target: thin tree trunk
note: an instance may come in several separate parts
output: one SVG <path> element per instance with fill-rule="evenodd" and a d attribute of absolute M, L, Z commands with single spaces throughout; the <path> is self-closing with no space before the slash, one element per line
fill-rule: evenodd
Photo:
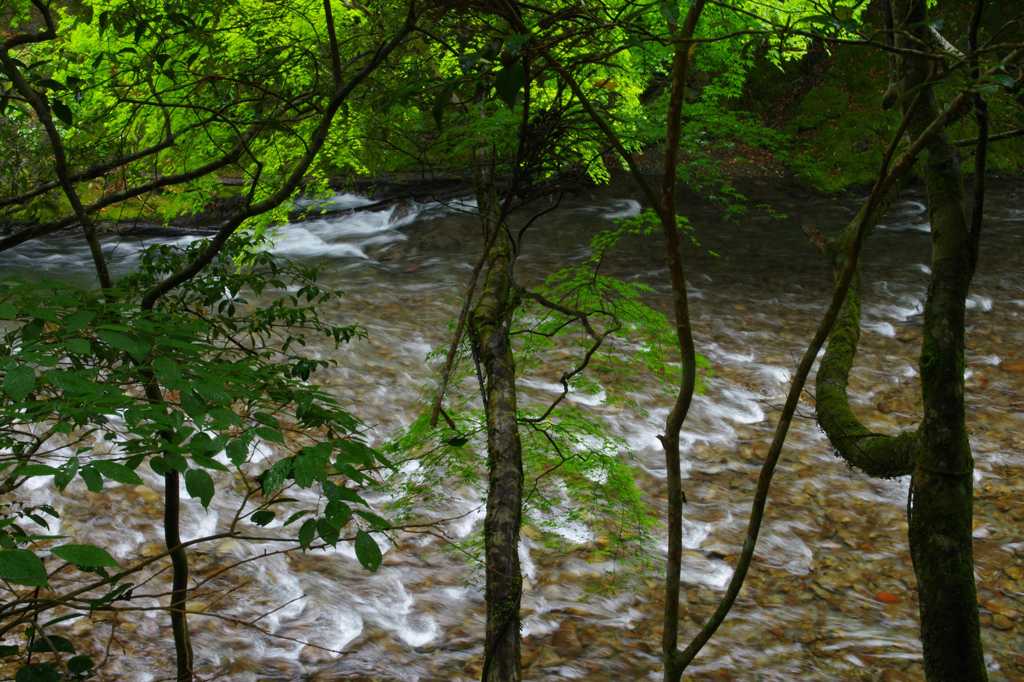
<path fill-rule="evenodd" d="M 484 528 L 487 614 L 486 627 L 485 659 L 482 680 L 486 682 L 517 682 L 522 679 L 520 657 L 521 640 L 519 610 L 522 588 L 518 548 L 522 508 L 523 484 L 522 452 L 518 428 L 514 360 L 509 338 L 509 323 L 513 307 L 510 277 L 511 247 L 507 234 L 499 234 L 490 250 L 486 284 L 472 316 L 471 326 L 475 352 L 484 373 L 488 440 L 489 490 Z M 503 226 L 491 224 L 491 229 L 503 230 Z"/>
<path fill-rule="evenodd" d="M 172 563 L 172 585 L 170 613 L 176 656 L 176 682 L 191 682 L 193 678 L 193 653 L 187 621 L 186 606 L 189 568 L 186 551 L 181 546 L 179 527 L 180 497 L 178 471 L 172 470 L 164 475 L 165 489 L 164 535 L 166 544 Z"/>
<path fill-rule="evenodd" d="M 662 645 L 665 666 L 664 677 L 665 682 L 678 682 L 685 667 L 678 648 L 679 608 L 682 549 L 682 507 L 686 500 L 682 487 L 679 435 L 691 405 L 696 383 L 696 355 L 689 313 L 683 254 L 679 237 L 676 212 L 676 166 L 678 162 L 683 101 L 690 57 L 694 44 L 688 41 L 692 38 L 705 2 L 697 0 L 688 12 L 681 26 L 673 26 L 674 50 L 660 209 L 659 216 L 665 241 L 673 298 L 673 310 L 677 341 L 680 352 L 681 372 L 679 389 L 673 406 L 666 420 L 665 433 L 660 438 L 665 453 L 668 496 L 668 554 L 666 562 L 664 613 L 664 627 Z"/>

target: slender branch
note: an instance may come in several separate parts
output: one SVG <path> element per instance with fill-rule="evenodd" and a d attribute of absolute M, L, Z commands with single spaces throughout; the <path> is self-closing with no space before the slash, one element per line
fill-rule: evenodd
<path fill-rule="evenodd" d="M 979 137 L 968 139 L 962 139 L 950 142 L 951 146 L 960 147 L 964 147 L 983 144 L 987 147 L 988 143 L 1010 139 L 1013 139 L 1024 136 L 1024 129 L 1016 129 L 1006 132 L 988 136 L 984 138 Z"/>
<path fill-rule="evenodd" d="M 743 547 L 725 595 L 716 610 L 680 656 L 680 663 L 685 667 L 693 660 L 724 620 L 740 591 L 753 557 L 772 479 L 805 382 L 823 344 L 834 324 L 856 272 L 860 252 L 870 221 L 877 207 L 891 188 L 911 167 L 924 148 L 957 113 L 953 105 L 929 126 L 886 173 L 892 154 L 909 123 L 911 110 L 904 117 L 897 135 L 892 142 L 869 198 L 860 214 L 860 219 L 852 235 L 842 271 L 838 278 L 831 301 L 807 350 L 803 356 L 792 383 L 771 444 L 759 477 Z M 924 91 L 922 89 L 910 106 L 915 109 Z M 966 93 L 953 102 L 966 97 Z"/>
<path fill-rule="evenodd" d="M 980 91 L 976 91 L 973 100 L 977 128 L 972 212 L 970 231 L 970 246 L 972 254 L 970 269 L 973 275 L 977 262 L 984 211 L 984 197 L 987 161 L 987 148 L 990 138 L 988 134 L 989 122 L 988 103 Z M 984 7 L 984 0 L 976 0 L 969 25 L 968 40 L 968 49 L 971 55 L 970 62 L 971 80 L 977 80 L 980 69 L 977 54 L 978 34 Z M 1024 134 L 1023 130 L 1016 132 Z"/>

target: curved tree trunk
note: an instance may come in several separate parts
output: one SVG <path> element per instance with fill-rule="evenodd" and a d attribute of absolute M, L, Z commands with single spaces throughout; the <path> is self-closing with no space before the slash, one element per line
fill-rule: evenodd
<path fill-rule="evenodd" d="M 817 389 L 818 419 L 840 456 L 873 476 L 890 477 L 911 473 L 911 499 L 908 507 L 909 543 L 918 584 L 925 675 L 932 682 L 974 682 L 988 679 L 981 642 L 973 562 L 973 460 L 966 428 L 964 400 L 964 321 L 966 298 L 973 273 L 978 233 L 968 225 L 963 202 L 963 179 L 958 156 L 942 130 L 927 143 L 924 164 L 931 227 L 932 273 L 925 304 L 923 338 L 919 361 L 924 415 L 917 431 L 893 437 L 870 433 L 850 411 L 846 397 L 846 386 L 859 335 L 860 301 L 858 287 L 851 288 L 820 369 Z M 932 90 L 918 88 L 929 78 L 929 60 L 917 51 L 928 44 L 926 0 L 893 0 L 893 13 L 897 23 L 896 47 L 905 50 L 896 57 L 898 79 L 892 93 L 900 97 L 910 138 L 920 137 L 941 114 Z M 843 235 L 825 247 L 834 268 Z"/>

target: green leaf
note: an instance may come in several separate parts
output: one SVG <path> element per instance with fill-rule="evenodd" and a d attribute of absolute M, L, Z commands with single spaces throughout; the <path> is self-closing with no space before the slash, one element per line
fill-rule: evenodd
<path fill-rule="evenodd" d="M 285 443 L 284 438 L 281 432 L 267 427 L 256 427 L 255 432 L 258 436 L 267 441 L 283 444 Z"/>
<path fill-rule="evenodd" d="M 60 100 L 55 99 L 51 101 L 51 108 L 55 116 L 68 127 L 73 127 L 73 116 L 69 107 Z"/>
<path fill-rule="evenodd" d="M 124 465 L 107 460 L 94 460 L 86 466 L 91 467 L 107 478 L 118 483 L 129 485 L 143 485 L 143 481 L 136 472 Z"/>
<path fill-rule="evenodd" d="M 0 658 L 5 658 L 11 656 L 15 656 L 19 654 L 19 647 L 15 646 L 7 645 L 0 645 Z"/>
<path fill-rule="evenodd" d="M 11 472 L 11 475 L 30 477 L 49 475 L 54 475 L 59 473 L 58 469 L 47 465 L 37 464 L 32 465 L 26 465 L 18 467 Z"/>
<path fill-rule="evenodd" d="M 65 341 L 65 346 L 69 351 L 78 355 L 88 356 L 92 354 L 92 347 L 88 340 L 80 338 L 72 338 Z"/>
<path fill-rule="evenodd" d="M 520 49 L 528 42 L 531 37 L 531 34 L 528 33 L 524 34 L 517 34 L 505 37 L 504 42 L 504 48 L 507 49 L 511 56 L 516 56 Z"/>
<path fill-rule="evenodd" d="M 16 584 L 32 586 L 48 586 L 46 578 L 47 574 L 43 561 L 32 551 L 25 549 L 9 549 L 0 551 L 0 577 Z"/>
<path fill-rule="evenodd" d="M 2 302 L 0 305 L 0 319 L 11 320 L 15 320 L 17 315 L 17 308 L 10 302 Z"/>
<path fill-rule="evenodd" d="M 57 652 L 75 654 L 75 649 L 72 643 L 66 638 L 56 635 L 48 635 L 48 638 Z M 50 653 L 51 649 L 46 640 L 41 638 L 35 640 L 29 648 L 29 652 L 40 653 Z"/>
<path fill-rule="evenodd" d="M 515 101 L 519 92 L 526 83 L 526 73 L 522 64 L 517 62 L 509 67 L 507 67 L 498 72 L 495 77 L 494 87 L 500 99 L 506 103 L 510 108 L 514 108 Z"/>
<path fill-rule="evenodd" d="M 275 519 L 276 515 L 274 512 L 266 510 L 261 510 L 252 514 L 251 521 L 257 525 L 265 527 Z"/>
<path fill-rule="evenodd" d="M 307 519 L 300 528 L 298 535 L 298 543 L 304 547 L 309 545 L 315 537 L 316 529 L 316 521 L 313 519 Z"/>
<path fill-rule="evenodd" d="M 216 384 L 205 382 L 199 382 L 194 385 L 197 392 L 204 398 L 211 403 L 218 405 L 230 405 L 232 401 L 230 393 L 221 386 Z"/>
<path fill-rule="evenodd" d="M 120 565 L 105 549 L 96 546 L 90 545 L 66 544 L 49 550 L 56 556 L 77 566 L 94 567 L 119 567 Z"/>
<path fill-rule="evenodd" d="M 77 474 L 79 469 L 79 461 L 77 457 L 71 457 L 65 464 L 61 466 L 57 474 L 54 475 L 54 483 L 61 492 L 67 487 Z"/>
<path fill-rule="evenodd" d="M 316 523 L 317 531 L 322 540 L 327 544 L 335 548 L 340 538 L 340 531 L 325 519 L 318 519 Z"/>
<path fill-rule="evenodd" d="M 93 493 L 98 493 L 102 491 L 103 487 L 103 483 L 101 475 L 94 469 L 88 466 L 79 470 L 79 473 L 86 485 L 88 490 Z"/>
<path fill-rule="evenodd" d="M 35 663 L 21 667 L 15 676 L 15 682 L 60 682 L 63 676 L 55 669 L 54 664 L 48 663 Z"/>
<path fill-rule="evenodd" d="M 26 342 L 33 343 L 38 340 L 45 325 L 44 320 L 37 318 L 25 325 L 22 329 L 22 337 Z"/>
<path fill-rule="evenodd" d="M 848 21 L 852 19 L 856 7 L 850 6 L 836 5 L 833 11 L 836 18 L 841 21 Z"/>
<path fill-rule="evenodd" d="M 94 600 L 90 601 L 90 609 L 96 609 L 108 602 L 112 601 L 124 592 L 133 589 L 133 583 L 123 583 L 112 590 L 102 597 Z"/>
<path fill-rule="evenodd" d="M 304 448 L 302 454 L 294 459 L 294 475 L 296 483 L 303 488 L 308 488 L 316 481 L 326 482 L 329 457 L 332 449 L 329 444 L 319 444 L 327 447 Z"/>
<path fill-rule="evenodd" d="M 1015 82 L 1012 76 L 1003 73 L 1001 74 L 995 74 L 983 77 L 974 82 L 979 83 L 990 83 L 1000 85 L 1008 89 L 1013 89 Z"/>
<path fill-rule="evenodd" d="M 383 518 L 371 512 L 357 509 L 355 513 L 368 521 L 375 527 L 379 529 L 386 529 L 391 527 L 391 524 Z"/>
<path fill-rule="evenodd" d="M 280 429 L 280 423 L 278 419 L 269 414 L 262 412 L 255 412 L 252 416 L 257 422 L 276 429 Z"/>
<path fill-rule="evenodd" d="M 178 365 L 168 358 L 162 356 L 154 359 L 152 367 L 153 367 L 154 374 L 159 382 L 166 387 L 173 390 L 180 388 L 182 375 L 181 369 Z"/>
<path fill-rule="evenodd" d="M 269 494 L 282 485 L 284 481 L 292 475 L 293 463 L 293 458 L 289 457 L 278 461 L 269 468 L 263 475 L 262 485 L 265 494 Z"/>
<path fill-rule="evenodd" d="M 354 543 L 356 555 L 362 565 L 371 572 L 376 572 L 382 561 L 382 555 L 379 547 L 374 539 L 365 531 L 358 530 Z"/>
<path fill-rule="evenodd" d="M 336 460 L 339 464 L 344 463 L 369 467 L 373 467 L 375 459 L 379 459 L 379 453 L 365 444 L 359 441 L 349 440 L 343 440 L 338 443 L 338 455 Z"/>
<path fill-rule="evenodd" d="M 80 330 L 86 327 L 96 316 L 95 312 L 84 310 L 80 310 L 66 316 L 60 320 L 60 324 L 62 324 L 68 332 L 72 333 Z"/>
<path fill-rule="evenodd" d="M 352 513 L 351 508 L 342 501 L 332 500 L 326 506 L 324 512 L 325 519 L 336 529 L 341 529 L 348 521 L 351 517 Z"/>
<path fill-rule="evenodd" d="M 659 8 L 661 15 L 669 22 L 677 23 L 680 15 L 680 11 L 677 0 L 668 0 L 662 2 Z"/>
<path fill-rule="evenodd" d="M 190 388 L 182 388 L 179 392 L 179 400 L 182 408 L 188 416 L 197 422 L 202 422 L 207 412 L 207 404 Z"/>
<path fill-rule="evenodd" d="M 214 484 L 211 475 L 204 470 L 200 469 L 190 469 L 185 474 L 186 489 L 189 495 L 194 498 L 199 498 L 204 508 L 208 508 L 210 502 L 215 492 Z"/>
<path fill-rule="evenodd" d="M 356 492 L 342 485 L 337 485 L 329 488 L 325 488 L 325 492 L 329 490 L 328 496 L 333 495 L 335 499 L 345 500 L 346 501 L 364 505 L 367 505 L 366 501 Z"/>
<path fill-rule="evenodd" d="M 159 476 L 164 476 L 167 472 L 171 470 L 164 458 L 156 456 L 158 457 L 151 457 L 149 461 L 150 468 Z"/>
<path fill-rule="evenodd" d="M 23 365 L 19 365 L 7 371 L 4 378 L 3 385 L 3 389 L 13 401 L 19 402 L 25 399 L 32 391 L 35 387 L 36 383 L 36 378 L 35 371 L 31 368 Z"/>
<path fill-rule="evenodd" d="M 74 674 L 84 674 L 93 668 L 94 664 L 91 658 L 86 655 L 79 655 L 73 657 L 66 662 L 66 667 L 69 673 Z"/>
<path fill-rule="evenodd" d="M 459 66 L 463 73 L 468 73 L 479 60 L 484 57 L 487 52 L 486 50 L 481 50 L 475 52 L 459 55 L 457 59 Z"/>
<path fill-rule="evenodd" d="M 229 469 L 218 461 L 210 457 L 193 454 L 192 461 L 196 464 L 205 469 L 210 469 L 220 471 L 229 471 Z"/>
<path fill-rule="evenodd" d="M 226 447 L 226 453 L 231 462 L 236 466 L 239 466 L 245 462 L 248 456 L 248 446 L 245 442 L 237 440 L 232 440 Z"/>
<path fill-rule="evenodd" d="M 444 111 L 444 107 L 451 102 L 453 94 L 457 86 L 457 81 L 451 81 L 441 88 L 437 98 L 432 109 L 432 116 L 435 122 L 436 126 L 440 129 L 442 125 Z"/>
<path fill-rule="evenodd" d="M 167 452 L 163 459 L 166 466 L 171 470 L 175 470 L 183 473 L 189 470 L 188 462 L 182 455 L 176 452 Z"/>
<path fill-rule="evenodd" d="M 215 428 L 222 428 L 230 426 L 242 426 L 241 418 L 232 409 L 221 407 L 214 407 L 209 410 L 209 414 L 215 423 Z"/>
<path fill-rule="evenodd" d="M 55 323 L 59 320 L 58 319 L 56 312 L 51 309 L 32 306 L 23 306 L 21 310 L 22 314 L 27 314 L 45 321 Z"/>
<path fill-rule="evenodd" d="M 148 341 L 137 339 L 112 331 L 103 330 L 96 332 L 96 336 L 112 347 L 116 349 L 127 353 L 139 362 L 142 362 L 148 354 L 151 347 Z"/>

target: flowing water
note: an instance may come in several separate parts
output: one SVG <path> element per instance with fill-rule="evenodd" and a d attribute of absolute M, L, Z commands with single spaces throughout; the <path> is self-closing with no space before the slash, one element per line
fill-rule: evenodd
<path fill-rule="evenodd" d="M 729 618 L 687 672 L 694 680 L 922 679 L 914 578 L 906 542 L 907 481 L 870 480 L 836 460 L 814 421 L 810 386 L 778 467 L 754 566 Z M 742 543 L 754 485 L 790 378 L 828 300 L 830 275 L 800 229 L 801 224 L 833 233 L 854 214 L 856 198 L 828 202 L 790 188 L 753 185 L 752 198 L 788 215 L 780 221 L 754 211 L 735 224 L 706 206 L 688 211 L 701 246 L 687 246 L 696 344 L 716 370 L 706 394 L 697 398 L 684 430 L 684 638 L 692 636 L 717 605 Z M 375 575 L 362 570 L 346 543 L 327 551 L 272 553 L 273 547 L 227 539 L 199 545 L 192 552 L 195 581 L 204 581 L 191 620 L 198 671 L 205 680 L 478 680 L 482 663 L 484 606 L 481 576 L 431 534 L 399 534 L 397 546 L 380 539 L 385 561 Z M 370 339 L 318 352 L 335 355 L 340 365 L 318 376 L 367 426 L 377 444 L 420 411 L 421 388 L 432 372 L 423 357 L 443 344 L 480 246 L 473 219 L 458 206 L 422 203 L 285 226 L 277 250 L 285 256 L 334 265 L 328 281 L 348 293 L 336 319 L 366 326 Z M 990 190 L 981 255 L 968 309 L 967 404 L 976 468 L 976 569 L 987 658 L 992 680 L 1024 680 L 1024 502 L 1024 210 L 1024 195 L 1008 183 Z M 581 525 L 563 530 L 565 546 L 551 547 L 526 527 L 519 547 L 527 580 L 523 595 L 524 677 L 533 680 L 660 680 L 661 588 L 655 572 L 628 592 L 589 594 L 615 564 L 589 561 L 600 538 Z M 929 261 L 927 218 L 920 194 L 903 195 L 866 245 L 862 342 L 850 391 L 867 425 L 881 431 L 914 428 L 919 410 L 916 363 Z M 42 485 L 23 494 L 35 503 L 51 502 L 62 513 L 60 533 L 109 548 L 123 564 L 160 553 L 160 480 L 150 475 L 151 488 L 112 486 L 94 496 L 78 480 L 61 497 Z M 164 604 L 169 580 L 166 571 L 136 591 L 136 605 L 154 610 L 89 616 L 64 624 L 74 637 L 110 654 L 103 679 L 150 681 L 169 677 L 173 652 Z M 526 286 L 587 257 L 590 237 L 641 208 L 631 189 L 619 187 L 573 197 L 527 232 L 518 278 Z M 637 461 L 637 481 L 660 516 L 665 512 L 664 462 L 657 439 L 670 403 L 652 384 L 641 397 L 649 416 L 595 407 L 611 430 L 629 442 Z M 631 238 L 606 259 L 603 272 L 653 286 L 650 304 L 666 311 L 670 296 L 660 237 Z M 87 261 L 84 247 L 67 237 L 2 254 L 1 271 L 67 275 Z M 224 484 L 207 513 L 191 499 L 185 503 L 183 534 L 191 539 L 225 528 L 242 499 Z M 482 525 L 481 489 L 458 491 L 463 503 L 445 511 L 463 514 L 447 531 L 463 539 Z M 127 239 L 106 244 L 124 270 L 142 246 Z M 366 203 L 358 196 L 338 195 L 336 208 Z M 533 385 L 556 385 L 562 367 Z M 221 576 L 218 565 L 254 559 Z M 242 624 L 258 615 L 257 630 Z"/>

